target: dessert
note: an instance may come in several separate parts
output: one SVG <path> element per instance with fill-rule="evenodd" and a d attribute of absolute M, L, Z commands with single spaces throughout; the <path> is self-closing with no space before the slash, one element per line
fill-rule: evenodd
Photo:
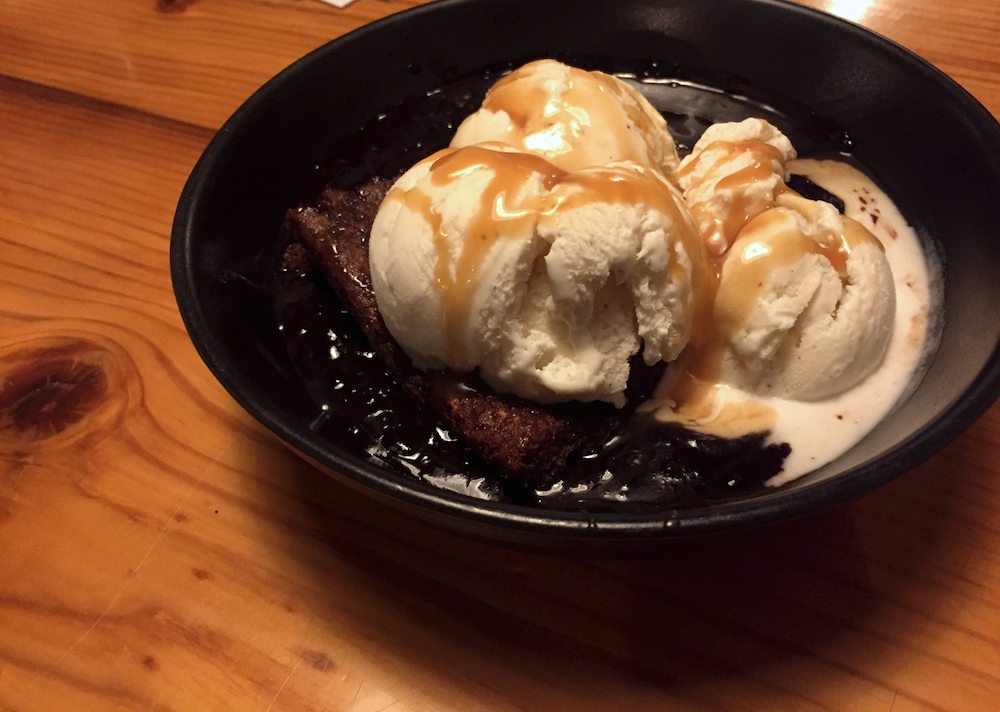
<path fill-rule="evenodd" d="M 674 175 L 697 221 L 710 254 L 716 257 L 725 255 L 739 231 L 749 220 L 775 205 L 775 195 L 785 189 L 786 163 L 797 155 L 788 138 L 769 123 L 759 118 L 749 118 L 743 121 L 714 124 L 703 133 L 688 156 L 682 162 Z"/>
<path fill-rule="evenodd" d="M 899 245 L 884 251 L 849 198 L 846 216 L 789 188 L 789 168 L 798 164 L 790 141 L 770 123 L 757 119 L 712 126 L 679 166 L 635 90 L 622 82 L 547 61 L 526 66 L 496 84 L 443 150 L 422 159 L 394 180 L 383 201 L 387 181 L 325 192 L 315 205 L 289 213 L 289 230 L 323 272 L 393 378 L 450 428 L 440 438 L 458 441 L 534 494 L 528 499 L 560 501 L 593 492 L 601 502 L 675 501 L 679 491 L 714 497 L 800 476 L 850 447 L 903 393 L 923 353 L 928 282 L 915 238 L 907 238 L 905 274 L 898 274 Z M 812 407 L 811 417 L 852 421 L 816 447 L 799 417 Z M 861 183 L 826 184 L 824 170 L 815 169 L 812 179 L 837 195 L 860 190 Z M 546 123 L 510 102 L 518 95 L 554 120 Z M 594 116 L 622 127 L 587 133 Z M 876 382 L 879 394 L 857 408 L 858 394 Z M 593 102 L 579 90 L 589 82 L 600 87 Z M 420 476 L 442 482 L 448 475 L 420 470 Z M 898 238 L 906 223 L 891 221 Z M 902 284 L 911 292 L 897 301 Z"/>
<path fill-rule="evenodd" d="M 924 255 L 919 238 L 885 192 L 869 177 L 855 167 L 838 160 L 797 159 L 789 163 L 788 169 L 839 196 L 845 202 L 844 215 L 865 225 L 878 239 L 891 266 L 895 297 L 895 314 L 884 355 L 873 371 L 854 386 L 826 398 L 809 400 L 764 397 L 777 414 L 771 437 L 794 443 L 781 473 L 767 481 L 772 486 L 784 484 L 838 457 L 861 439 L 915 388 L 931 357 L 941 329 L 940 311 L 934 307 L 941 276 L 934 271 L 936 265 Z"/>
<path fill-rule="evenodd" d="M 654 167 L 666 174 L 673 173 L 679 159 L 665 120 L 634 87 L 615 77 L 598 71 L 589 72 L 548 58 L 529 63 L 513 71 L 490 88 L 480 108 L 460 124 L 449 145 L 456 148 L 490 142 L 506 143 L 524 152 L 543 157 L 562 170 L 569 171 L 621 161 L 632 161 Z"/>
<path fill-rule="evenodd" d="M 787 194 L 777 198 L 777 206 L 758 215 L 743 227 L 723 263 L 715 307 L 716 325 L 726 345 L 725 380 L 757 393 L 801 400 L 817 400 L 841 393 L 863 381 L 881 363 L 891 335 L 897 306 L 892 271 L 881 244 L 868 230 L 850 218 L 841 217 L 832 206 Z"/>
<path fill-rule="evenodd" d="M 752 393 L 802 400 L 826 399 L 858 384 L 881 363 L 891 334 L 897 306 L 892 271 L 882 244 L 866 227 L 825 201 L 807 199 L 786 185 L 786 164 L 797 155 L 790 142 L 780 131 L 762 119 L 750 118 L 740 122 L 713 125 L 702 136 L 674 174 L 695 217 L 709 253 L 717 256 L 719 275 L 709 339 L 715 353 L 698 355 L 694 370 L 701 380 L 726 382 Z"/>
<path fill-rule="evenodd" d="M 603 400 L 623 407 L 631 357 L 641 349 L 646 365 L 674 360 L 689 342 L 699 302 L 710 298 L 704 249 L 681 197 L 658 173 L 626 161 L 567 173 L 545 160 L 501 144 L 489 143 L 438 152 L 405 172 L 387 196 L 372 226 L 370 253 L 374 291 L 388 330 L 420 369 L 477 370 L 490 387 L 541 403 Z"/>

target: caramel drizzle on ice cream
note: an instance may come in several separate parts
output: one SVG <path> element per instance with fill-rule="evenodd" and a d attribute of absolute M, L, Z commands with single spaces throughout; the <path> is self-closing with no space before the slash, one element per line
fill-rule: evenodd
<path fill-rule="evenodd" d="M 471 172 L 486 171 L 491 175 L 469 220 L 461 224 L 462 235 L 451 235 L 431 197 L 418 185 L 406 191 L 395 187 L 386 199 L 401 199 L 408 208 L 424 217 L 431 229 L 436 253 L 435 279 L 440 296 L 447 351 L 451 365 L 465 362 L 464 334 L 470 317 L 479 270 L 494 244 L 500 239 L 526 239 L 535 233 L 539 225 L 558 220 L 560 212 L 593 203 L 640 205 L 660 212 L 670 219 L 673 229 L 664 235 L 670 255 L 670 277 L 683 285 L 689 278 L 677 255 L 677 240 L 682 244 L 690 265 L 695 304 L 684 325 L 690 334 L 699 314 L 710 314 L 714 288 L 711 275 L 696 228 L 663 178 L 656 172 L 638 164 L 597 167 L 573 173 L 563 171 L 539 156 L 506 150 L 500 145 L 486 144 L 455 149 L 446 149 L 430 157 L 429 183 L 443 189 Z M 456 258 L 452 246 L 453 240 L 461 245 Z"/>
<path fill-rule="evenodd" d="M 721 404 L 716 390 L 723 379 L 723 365 L 728 343 L 750 316 L 772 274 L 810 254 L 823 256 L 844 279 L 847 260 L 854 249 L 863 244 L 873 244 L 883 251 L 883 245 L 870 231 L 853 219 L 841 216 L 843 227 L 838 234 L 828 236 L 825 242 L 808 235 L 799 227 L 796 212 L 807 215 L 814 204 L 782 184 L 782 203 L 790 207 L 772 207 L 760 213 L 740 228 L 727 255 L 710 260 L 718 271 L 712 312 L 702 324 L 702 338 L 694 340 L 676 367 L 673 380 L 665 381 L 653 403 L 660 420 L 680 423 L 690 428 L 728 437 L 734 437 L 771 428 L 776 417 L 772 408 L 755 401 Z"/>
<path fill-rule="evenodd" d="M 744 228 L 726 261 L 726 278 L 721 282 L 715 303 L 716 329 L 722 340 L 729 340 L 750 315 L 771 274 L 781 268 L 790 266 L 809 253 L 825 257 L 842 277 L 846 271 L 846 262 L 852 251 L 862 243 L 873 243 L 881 247 L 881 243 L 864 227 L 850 218 L 843 218 L 844 230 L 827 245 L 823 245 L 796 228 L 791 208 L 777 207 L 758 216 Z"/>
<path fill-rule="evenodd" d="M 773 207 L 775 194 L 790 190 L 784 183 L 784 159 L 779 149 L 759 139 L 749 139 L 738 141 L 714 141 L 703 148 L 674 174 L 674 180 L 679 181 L 699 172 L 702 176 L 701 183 L 716 180 L 717 172 L 739 157 L 750 158 L 750 164 L 718 179 L 712 192 L 713 198 L 721 191 L 731 191 L 732 201 L 725 215 L 721 218 L 713 211 L 708 199 L 693 202 L 690 206 L 698 224 L 710 255 L 720 257 L 726 253 L 743 227 L 756 216 Z M 775 191 L 764 196 L 756 195 L 751 191 L 757 184 L 778 175 L 779 180 Z"/>
<path fill-rule="evenodd" d="M 527 64 L 498 81 L 488 92 L 481 108 L 495 113 L 506 112 L 511 123 L 501 141 L 531 152 L 547 156 L 562 168 L 573 171 L 593 165 L 586 153 L 573 150 L 589 141 L 593 146 L 595 127 L 599 127 L 603 138 L 611 137 L 617 150 L 615 154 L 619 159 L 645 162 L 647 158 L 637 138 L 629 130 L 630 126 L 638 131 L 646 144 L 652 144 L 658 132 L 666 132 L 666 121 L 658 114 L 650 114 L 642 109 L 643 99 L 635 89 L 612 76 L 597 71 L 591 72 L 567 66 L 565 91 L 554 93 L 548 83 L 539 81 L 533 76 L 545 59 Z"/>
<path fill-rule="evenodd" d="M 821 255 L 844 279 L 849 253 L 862 243 L 882 244 L 867 229 L 849 218 L 842 218 L 843 228 L 838 235 L 810 236 L 801 230 L 795 212 L 807 220 L 815 218 L 816 205 L 788 188 L 784 181 L 785 160 L 780 149 L 758 138 L 734 141 L 716 140 L 701 148 L 674 174 L 674 180 L 686 185 L 689 203 L 700 229 L 716 279 L 711 313 L 700 316 L 699 333 L 672 369 L 671 378 L 664 381 L 653 404 L 658 418 L 731 438 L 772 427 L 775 416 L 772 408 L 753 400 L 723 404 L 718 392 L 729 342 L 753 312 L 774 271 L 793 264 L 807 254 Z"/>
<path fill-rule="evenodd" d="M 499 239 L 529 239 L 567 210 L 593 203 L 640 205 L 664 214 L 673 225 L 665 236 L 670 255 L 670 278 L 681 284 L 691 279 L 693 299 L 684 317 L 688 345 L 649 407 L 657 410 L 657 417 L 716 434 L 732 436 L 769 429 L 775 420 L 773 409 L 755 400 L 724 403 L 717 397 L 729 340 L 753 309 L 771 273 L 811 253 L 822 256 L 843 276 L 850 252 L 862 243 L 882 244 L 858 222 L 842 217 L 843 228 L 838 235 L 810 236 L 797 227 L 795 213 L 810 221 L 816 204 L 798 195 L 784 184 L 784 161 L 781 151 L 760 139 L 712 142 L 673 176 L 679 180 L 694 173 L 715 184 L 711 194 L 721 191 L 729 196 L 728 212 L 712 211 L 707 199 L 693 204 L 690 212 L 678 204 L 680 197 L 656 169 L 635 163 L 601 166 L 568 173 L 544 158 L 495 143 L 443 150 L 427 159 L 429 184 L 421 181 L 407 191 L 394 187 L 387 199 L 402 199 L 407 207 L 427 220 L 436 252 L 435 279 L 441 299 L 442 321 L 449 365 L 466 364 L 465 339 L 480 269 Z M 489 176 L 470 214 L 448 225 L 439 212 L 440 194 L 465 176 L 482 171 Z M 508 77 L 493 88 L 502 99 L 505 86 L 520 87 L 505 98 L 525 114 L 510 114 L 526 128 L 539 112 L 527 109 L 531 101 L 517 93 L 539 91 L 533 83 L 518 85 Z M 691 263 L 690 276 L 677 257 L 680 243 Z M 739 164 L 728 174 L 713 173 L 738 160 Z M 756 184 L 768 182 L 766 191 Z"/>
<path fill-rule="evenodd" d="M 446 187 L 468 172 L 487 170 L 492 171 L 492 178 L 482 194 L 476 210 L 461 236 L 461 250 L 453 268 L 448 235 L 429 201 L 425 206 L 424 216 L 433 224 L 435 248 L 437 252 L 436 279 L 441 298 L 447 350 L 453 363 L 461 363 L 464 359 L 463 335 L 470 316 L 477 275 L 484 259 L 496 241 L 504 237 L 528 234 L 537 220 L 538 207 L 533 193 L 526 194 L 529 181 L 538 176 L 546 189 L 551 189 L 566 173 L 539 157 L 529 154 L 491 150 L 476 145 L 448 153 L 433 162 L 429 174 L 432 185 Z"/>

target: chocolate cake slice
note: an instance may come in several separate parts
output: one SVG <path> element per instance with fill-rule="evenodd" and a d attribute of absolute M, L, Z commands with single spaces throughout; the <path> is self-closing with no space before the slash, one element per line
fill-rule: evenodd
<path fill-rule="evenodd" d="M 394 181 L 376 177 L 352 190 L 326 188 L 314 205 L 289 211 L 285 224 L 292 242 L 301 244 L 364 333 L 376 354 L 399 384 L 415 398 L 427 405 L 472 451 L 497 468 L 500 474 L 538 487 L 552 482 L 573 452 L 603 437 L 621 424 L 619 412 L 605 403 L 539 405 L 514 396 L 495 393 L 474 377 L 461 377 L 445 372 L 428 372 L 417 369 L 388 331 L 379 312 L 372 287 L 368 253 L 368 239 L 377 209 Z"/>

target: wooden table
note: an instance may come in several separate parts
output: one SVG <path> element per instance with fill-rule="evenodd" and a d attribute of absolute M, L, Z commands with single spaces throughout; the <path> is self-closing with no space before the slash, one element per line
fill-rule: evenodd
<path fill-rule="evenodd" d="M 167 261 L 171 217 L 183 182 L 214 131 L 267 78 L 320 43 L 418 1 L 359 0 L 343 11 L 312 0 L 4 0 L 0 5 L 0 710 L 348 710 L 352 711 L 591 710 L 998 710 L 1000 699 L 1000 406 L 929 463 L 850 506 L 730 541 L 639 560 L 568 560 L 493 548 L 420 526 L 334 483 L 296 459 L 233 401 L 203 366 L 188 339 L 172 297 Z M 1000 117 L 1000 2 L 920 0 L 816 1 L 810 3 L 878 30 L 938 65 Z"/>

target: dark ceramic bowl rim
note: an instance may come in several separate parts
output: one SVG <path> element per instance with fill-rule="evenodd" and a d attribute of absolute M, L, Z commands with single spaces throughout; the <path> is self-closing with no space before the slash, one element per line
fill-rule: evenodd
<path fill-rule="evenodd" d="M 553 540 L 605 539 L 637 541 L 710 534 L 771 523 L 829 507 L 857 497 L 905 473 L 934 455 L 971 425 L 1000 395 L 1000 346 L 995 348 L 981 371 L 962 396 L 932 422 L 887 453 L 814 486 L 795 491 L 776 490 L 748 499 L 653 513 L 553 511 L 476 499 L 444 490 L 433 489 L 337 449 L 300 424 L 288 422 L 263 390 L 243 377 L 235 360 L 226 354 L 199 302 L 192 262 L 193 216 L 199 211 L 206 185 L 213 180 L 216 166 L 237 134 L 290 78 L 338 52 L 341 47 L 425 13 L 441 13 L 476 0 L 441 0 L 380 19 L 323 45 L 286 68 L 254 93 L 226 122 L 202 154 L 185 185 L 176 210 L 171 239 L 171 272 L 175 294 L 185 326 L 203 361 L 236 401 L 295 451 L 323 469 L 331 469 L 346 478 L 346 482 L 427 518 L 462 528 L 460 519 L 501 530 L 517 530 L 528 537 L 538 534 Z M 956 82 L 929 63 L 894 42 L 860 26 L 816 10 L 778 0 L 744 0 L 750 4 L 773 6 L 862 37 L 864 41 L 920 72 L 925 81 L 936 83 L 965 113 L 978 131 L 1000 148 L 1000 127 L 990 113 Z"/>

